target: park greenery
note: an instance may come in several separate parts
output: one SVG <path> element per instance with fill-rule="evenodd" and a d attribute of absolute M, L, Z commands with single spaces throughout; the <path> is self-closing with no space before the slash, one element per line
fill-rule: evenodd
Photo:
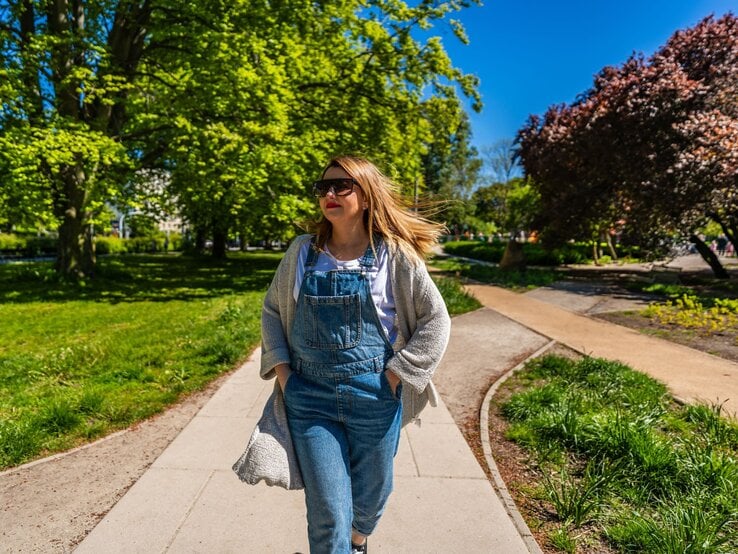
<path fill-rule="evenodd" d="M 720 233 L 735 244 L 738 234 L 736 198 L 738 171 L 738 24 L 734 15 L 706 19 L 691 29 L 678 31 L 649 58 L 635 54 L 620 66 L 602 68 L 591 87 L 570 105 L 552 106 L 543 117 L 533 116 L 513 139 L 475 149 L 461 98 L 468 97 L 474 110 L 481 107 L 476 77 L 454 67 L 436 30 L 448 27 L 457 40 L 469 42 L 454 14 L 478 0 L 402 2 L 384 0 L 265 4 L 247 2 L 173 3 L 168 0 L 89 0 L 76 3 L 0 0 L 0 238 L 25 244 L 0 253 L 55 253 L 57 272 L 72 279 L 93 275 L 97 253 L 141 251 L 146 239 L 159 251 L 163 237 L 155 229 L 130 235 L 141 240 L 132 246 L 106 240 L 113 210 L 125 214 L 131 230 L 138 219 L 181 218 L 188 230 L 176 247 L 225 258 L 229 244 L 288 242 L 317 211 L 308 187 L 331 154 L 353 152 L 368 155 L 396 179 L 409 200 L 431 208 L 431 217 L 445 223 L 454 236 L 484 235 L 509 240 L 500 266 L 519 270 L 527 261 L 521 245 L 531 234 L 550 252 L 572 241 L 586 242 L 596 263 L 621 257 L 625 248 L 638 246 L 644 256 L 661 256 L 673 245 L 691 239 L 719 277 L 728 276 L 703 239 Z"/>
<path fill-rule="evenodd" d="M 223 261 L 176 256 L 133 255 L 100 259 L 94 280 L 80 283 L 59 282 L 49 262 L 0 265 L 0 417 L 0 467 L 12 466 L 38 456 L 69 448 L 128 426 L 159 411 L 235 366 L 259 341 L 261 301 L 280 257 L 274 253 L 239 255 Z"/>
<path fill-rule="evenodd" d="M 536 359 L 503 386 L 503 393 L 492 406 L 509 422 L 505 435 L 525 448 L 532 473 L 526 473 L 526 484 L 517 489 L 528 498 L 527 505 L 538 504 L 530 526 L 547 536 L 549 544 L 562 552 L 599 551 L 645 552 L 671 554 L 690 552 L 735 552 L 738 547 L 738 423 L 721 416 L 721 406 L 675 405 L 662 384 L 619 363 L 587 357 L 576 360 L 553 356 Z"/>
<path fill-rule="evenodd" d="M 717 257 L 705 243 L 699 232 L 712 221 L 732 244 L 738 247 L 738 17 L 729 13 L 718 20 L 709 16 L 692 28 L 678 31 L 648 59 L 636 53 L 620 66 L 602 68 L 591 87 L 574 102 L 550 107 L 543 117 L 533 115 L 517 136 L 521 162 L 541 202 L 535 223 L 545 244 L 558 245 L 570 240 L 607 241 L 614 255 L 613 238 L 662 254 L 675 242 L 691 240 L 719 278 L 729 276 Z"/>
<path fill-rule="evenodd" d="M 498 265 L 475 261 L 469 261 L 454 257 L 450 258 L 438 257 L 430 261 L 433 267 L 444 274 L 460 278 L 464 280 L 471 280 L 483 283 L 501 286 L 516 291 L 523 291 L 541 286 L 548 286 L 561 278 L 560 273 L 553 269 L 541 268 L 528 268 L 523 270 L 509 269 L 501 269 Z"/>
<path fill-rule="evenodd" d="M 434 25 L 446 25 L 459 40 L 467 42 L 463 28 L 452 15 L 477 0 L 424 1 L 410 4 L 401 1 L 249 2 L 172 2 L 168 0 L 89 0 L 77 2 L 48 2 L 40 0 L 2 0 L 0 10 L 0 230 L 55 230 L 59 238 L 55 269 L 69 278 L 93 274 L 95 264 L 94 229 L 105 217 L 107 204 L 163 215 L 174 210 L 189 223 L 197 249 L 211 239 L 213 255 L 224 258 L 228 236 L 239 236 L 246 242 L 261 239 L 288 239 L 295 235 L 295 223 L 315 215 L 308 185 L 331 155 L 346 152 L 366 153 L 397 177 L 410 193 L 425 190 L 423 160 L 432 150 L 434 158 L 445 161 L 469 145 L 459 94 L 470 98 L 475 110 L 480 108 L 476 76 L 464 74 L 452 64 L 439 37 L 431 32 Z"/>
<path fill-rule="evenodd" d="M 37 457 L 74 447 L 151 416 L 237 366 L 259 342 L 261 302 L 281 255 L 276 253 L 237 253 L 224 260 L 173 255 L 133 255 L 100 258 L 94 280 L 71 282 L 58 279 L 49 261 L 0 265 L 0 389 L 0 469 L 13 466 Z M 451 277 L 436 279 L 452 315 L 480 307 Z"/>

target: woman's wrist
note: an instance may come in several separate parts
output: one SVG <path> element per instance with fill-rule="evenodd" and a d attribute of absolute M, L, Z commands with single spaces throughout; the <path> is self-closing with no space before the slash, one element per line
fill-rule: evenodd
<path fill-rule="evenodd" d="M 397 392 L 397 387 L 402 380 L 391 370 L 387 369 L 385 373 L 387 380 L 394 394 Z"/>
<path fill-rule="evenodd" d="M 280 387 L 283 391 L 287 381 L 292 373 L 292 371 L 289 365 L 284 363 L 278 365 L 274 368 Z"/>

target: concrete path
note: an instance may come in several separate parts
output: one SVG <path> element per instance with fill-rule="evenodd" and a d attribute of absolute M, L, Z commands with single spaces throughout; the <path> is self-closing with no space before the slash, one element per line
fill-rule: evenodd
<path fill-rule="evenodd" d="M 526 295 L 517 294 L 501 288 L 487 285 L 470 285 L 466 288 L 485 305 L 543 335 L 589 355 L 621 361 L 666 383 L 674 396 L 685 401 L 725 402 L 724 409 L 735 416 L 738 412 L 738 364 L 727 360 L 661 339 L 644 335 L 632 330 L 607 322 L 587 317 Z"/>
<path fill-rule="evenodd" d="M 258 378 L 258 352 L 229 379 L 140 479 L 75 550 L 79 553 L 244 553 L 308 553 L 303 493 L 241 483 L 230 468 L 244 447 L 273 384 Z M 526 553 L 530 551 L 444 405 L 424 410 L 421 427 L 411 424 L 403 431 L 396 463 L 396 484 L 386 512 L 370 544 L 372 553 Z M 455 337 L 468 336 L 457 325 Z"/>

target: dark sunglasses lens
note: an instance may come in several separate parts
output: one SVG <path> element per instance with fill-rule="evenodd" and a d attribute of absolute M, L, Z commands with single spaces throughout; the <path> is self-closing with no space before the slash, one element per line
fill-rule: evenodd
<path fill-rule="evenodd" d="M 339 196 L 346 195 L 352 191 L 353 185 L 352 181 L 348 180 L 343 180 L 335 183 L 334 186 L 335 194 Z"/>
<path fill-rule="evenodd" d="M 350 194 L 353 188 L 353 181 L 348 179 L 331 179 L 329 180 L 324 180 L 314 183 L 313 188 L 315 195 L 321 197 L 326 196 L 331 189 L 336 196 L 342 196 Z"/>

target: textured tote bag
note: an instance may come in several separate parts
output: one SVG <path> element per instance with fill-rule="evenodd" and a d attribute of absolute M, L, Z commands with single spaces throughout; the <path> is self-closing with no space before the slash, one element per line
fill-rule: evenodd
<path fill-rule="evenodd" d="M 283 395 L 277 383 L 275 383 L 275 388 L 268 400 L 244 451 L 232 468 L 241 481 L 254 485 L 263 480 L 268 486 L 279 486 L 289 490 L 298 490 L 304 487 L 288 425 Z"/>

